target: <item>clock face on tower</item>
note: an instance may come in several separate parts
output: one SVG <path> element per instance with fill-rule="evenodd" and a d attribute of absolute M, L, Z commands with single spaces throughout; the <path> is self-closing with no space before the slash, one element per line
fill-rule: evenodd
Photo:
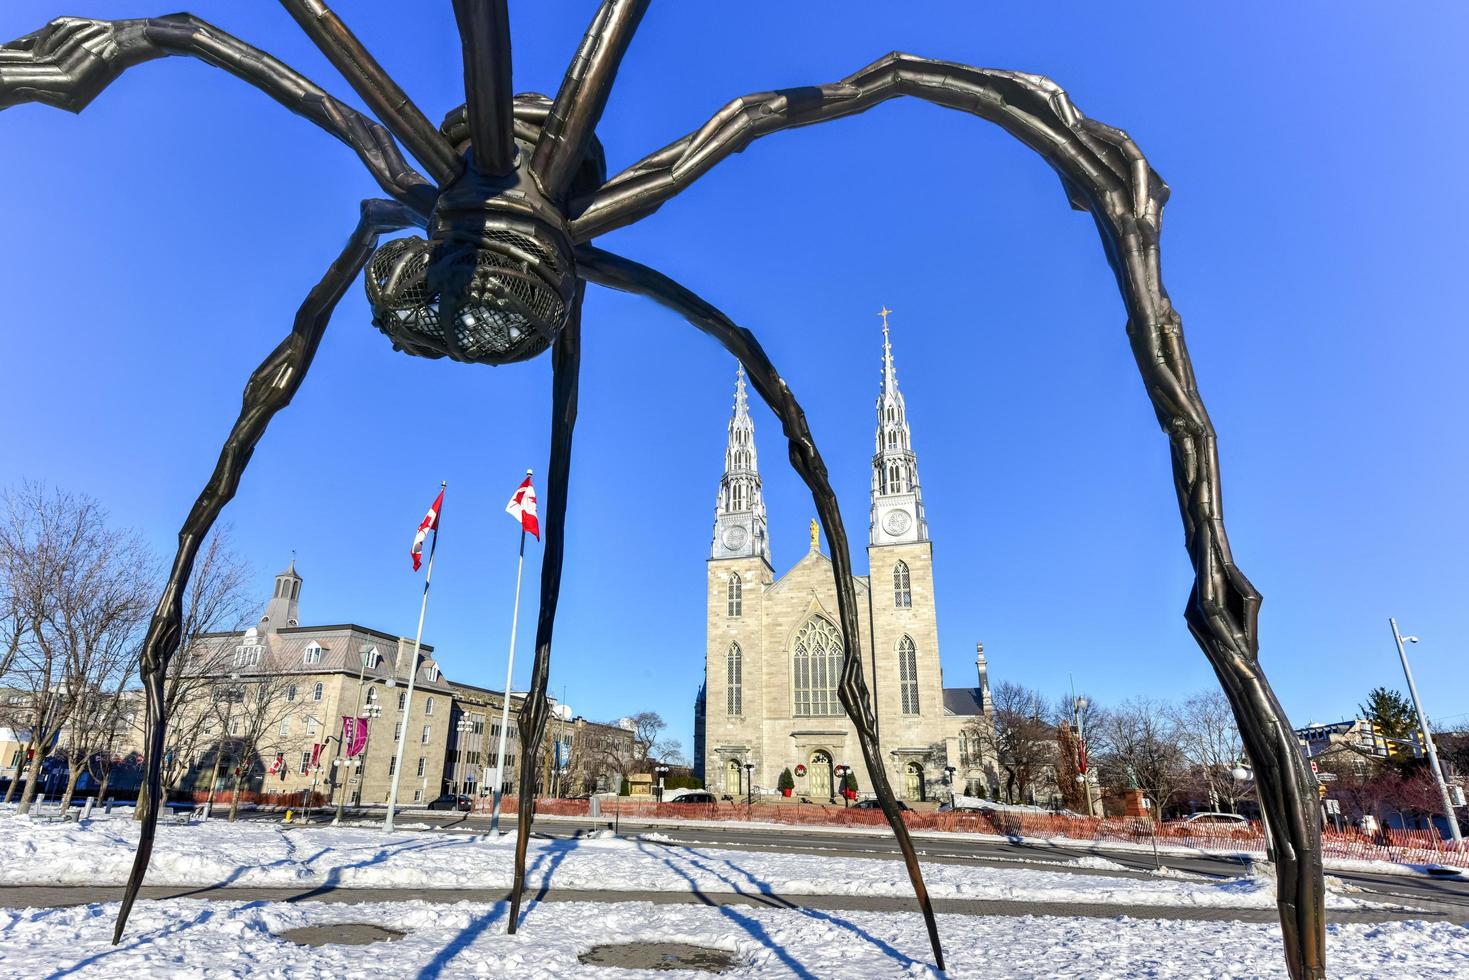
<path fill-rule="evenodd" d="M 726 529 L 722 538 L 724 544 L 727 549 L 736 550 L 740 548 L 745 544 L 747 537 L 747 532 L 745 528 L 740 526 L 733 526 Z"/>
<path fill-rule="evenodd" d="M 905 510 L 896 509 L 889 512 L 883 519 L 883 527 L 891 535 L 901 535 L 909 529 L 912 523 L 911 515 Z"/>

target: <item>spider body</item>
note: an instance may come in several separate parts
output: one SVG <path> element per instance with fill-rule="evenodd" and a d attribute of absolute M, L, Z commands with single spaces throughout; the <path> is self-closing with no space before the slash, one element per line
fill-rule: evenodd
<path fill-rule="evenodd" d="M 201 543 L 237 489 L 259 438 L 305 377 L 336 303 L 363 271 L 375 323 L 402 351 L 421 356 L 497 365 L 552 351 L 551 450 L 544 495 L 540 605 L 531 681 L 519 718 L 522 757 L 536 757 L 549 710 L 545 692 L 562 568 L 572 437 L 577 412 L 581 299 L 588 282 L 649 297 L 714 338 L 741 361 L 753 386 L 781 421 L 792 465 L 810 489 L 831 555 L 844 647 L 837 695 L 854 724 L 871 786 L 904 857 L 939 970 L 943 951 L 916 853 L 892 791 L 856 639 L 860 633 L 848 542 L 835 495 L 801 407 L 753 334 L 682 285 L 646 266 L 592 246 L 597 236 L 648 217 L 724 159 L 765 135 L 856 114 L 891 98 L 914 97 L 992 122 L 1036 152 L 1058 175 L 1070 205 L 1092 216 L 1127 311 L 1127 338 L 1171 452 L 1176 493 L 1195 581 L 1184 616 L 1234 708 L 1275 846 L 1279 911 L 1288 969 L 1296 980 L 1324 978 L 1324 901 L 1316 782 L 1293 743 L 1275 734 L 1292 728 L 1258 662 L 1259 594 L 1235 564 L 1224 528 L 1215 431 L 1198 393 L 1178 314 L 1163 285 L 1159 235 L 1168 189 L 1126 132 L 1085 117 L 1060 87 L 1046 77 L 890 53 L 835 83 L 751 94 L 730 102 L 699 127 L 608 179 L 596 131 L 617 71 L 650 0 L 602 0 L 555 97 L 512 94 L 507 0 L 452 0 L 463 52 L 466 102 L 435 127 L 322 0 L 279 0 L 377 118 L 360 113 L 273 57 L 189 14 L 116 21 L 63 18 L 0 48 L 0 109 L 31 101 L 79 112 L 125 70 L 168 55 L 194 57 L 238 77 L 349 146 L 385 196 L 364 201 L 353 234 L 298 310 L 291 329 L 246 381 L 242 408 L 209 478 L 180 529 L 178 551 L 142 644 L 140 674 L 146 696 L 145 804 L 138 847 L 113 936 L 118 942 L 147 869 L 157 825 L 167 718 L 163 678 L 180 645 L 183 598 Z M 535 766 L 521 769 L 514 883 L 507 928 L 517 930 L 535 796 Z M 381 235 L 411 227 L 428 233 L 378 245 Z M 414 170 L 404 149 L 428 172 Z"/>
<path fill-rule="evenodd" d="M 534 150 L 550 99 L 536 94 L 517 96 L 515 152 L 510 173 L 487 176 L 478 165 L 463 106 L 451 113 L 439 129 L 461 155 L 463 169 L 436 196 L 427 229 L 428 239 L 401 238 L 381 246 L 368 263 L 364 280 L 375 325 L 393 341 L 395 348 L 416 355 L 495 365 L 533 358 L 549 348 L 571 314 L 576 279 L 572 240 L 564 211 L 548 199 L 534 170 Z M 571 190 L 598 187 L 606 175 L 599 142 L 584 159 Z"/>

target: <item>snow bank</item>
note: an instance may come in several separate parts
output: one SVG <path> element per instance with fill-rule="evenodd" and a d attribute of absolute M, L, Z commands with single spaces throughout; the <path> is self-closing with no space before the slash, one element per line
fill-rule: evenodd
<path fill-rule="evenodd" d="M 580 965 L 576 957 L 596 944 L 679 940 L 731 951 L 740 965 L 722 975 L 740 980 L 799 977 L 934 978 L 922 919 L 914 913 L 835 912 L 693 905 L 530 903 L 516 936 L 505 936 L 506 904 L 223 903 L 182 899 L 136 904 L 123 945 L 108 945 L 117 905 L 17 911 L 0 909 L 0 978 L 29 978 L 63 974 L 78 978 L 154 977 L 319 978 L 325 980 L 364 976 L 504 978 L 510 980 L 549 980 L 582 975 L 651 980 L 666 974 L 624 970 L 598 970 Z M 939 923 L 952 978 L 1131 977 L 1166 978 L 1227 977 L 1237 980 L 1285 977 L 1278 925 L 1229 922 L 939 915 Z M 1328 926 L 1327 960 L 1333 978 L 1413 977 L 1417 980 L 1447 980 L 1469 976 L 1469 929 L 1445 924 L 1397 923 Z M 299 947 L 273 935 L 283 929 L 353 922 L 375 923 L 407 932 L 403 939 L 364 946 Z"/>
<path fill-rule="evenodd" d="M 148 881 L 149 885 L 328 886 L 391 888 L 508 888 L 512 881 L 514 837 L 487 838 L 445 833 L 384 833 L 377 829 L 330 827 L 295 828 L 262 821 L 213 822 L 159 827 Z M 911 897 L 911 885 L 902 862 L 890 859 L 735 851 L 598 835 L 574 840 L 531 840 L 527 868 L 527 888 L 729 892 Z M 1150 879 L 1070 874 L 1058 870 L 931 863 L 923 867 L 928 890 L 933 897 L 1030 902 L 1221 908 L 1275 908 L 1274 884 L 1266 879 L 1244 878 L 1224 882 Z M 0 885 L 123 884 L 130 869 L 138 828 L 130 819 L 109 819 L 78 826 L 0 815 Z M 1328 894 L 1330 908 L 1371 908 L 1372 903 Z"/>

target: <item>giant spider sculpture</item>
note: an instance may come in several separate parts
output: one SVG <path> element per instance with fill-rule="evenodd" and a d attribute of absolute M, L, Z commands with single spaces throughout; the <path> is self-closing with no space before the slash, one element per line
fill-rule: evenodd
<path fill-rule="evenodd" d="M 0 48 L 0 108 L 36 101 L 78 113 L 127 68 L 168 55 L 193 56 L 239 77 L 350 146 L 387 198 L 366 200 L 348 243 L 300 307 L 291 331 L 249 377 L 240 413 L 211 476 L 183 524 L 171 572 L 146 634 L 141 671 L 147 697 L 146 816 L 113 939 L 118 942 L 149 862 L 157 820 L 163 745 L 162 679 L 180 643 L 181 598 L 202 540 L 236 490 L 252 452 L 273 416 L 290 401 L 307 372 L 334 306 L 363 269 L 375 325 L 407 354 L 497 365 L 553 351 L 553 428 L 545 514 L 545 546 L 532 685 L 518 721 L 526 756 L 536 754 L 546 720 L 548 663 L 561 574 L 570 450 L 577 405 L 581 305 L 586 281 L 647 296 L 717 339 L 743 363 L 757 391 L 781 420 L 793 465 L 813 494 L 831 553 L 844 639 L 839 698 L 854 723 L 874 791 L 902 849 L 940 970 L 943 954 L 920 869 L 885 773 L 856 639 L 859 635 L 847 539 L 825 469 L 799 405 L 753 335 L 692 292 L 657 271 L 589 244 L 604 233 L 646 217 L 731 154 L 766 134 L 859 113 L 887 99 L 910 95 L 994 122 L 1037 152 L 1055 170 L 1072 207 L 1092 214 L 1123 297 L 1131 346 L 1172 455 L 1174 479 L 1195 580 L 1185 619 L 1227 692 L 1256 772 L 1279 869 L 1279 907 L 1290 973 L 1297 978 L 1323 977 L 1323 888 L 1315 794 L 1287 720 L 1257 661 L 1259 595 L 1233 562 L 1223 523 L 1215 432 L 1200 398 L 1176 313 L 1160 278 L 1159 234 L 1168 189 L 1126 133 L 1082 116 L 1062 89 L 1045 77 L 890 54 L 836 83 L 755 94 L 731 101 L 704 125 L 608 179 L 596 128 L 618 69 L 649 0 L 602 0 L 555 98 L 513 94 L 506 0 L 453 0 L 462 46 L 466 102 L 435 128 L 322 0 L 280 0 L 380 121 L 363 116 L 271 56 L 188 14 L 116 21 L 64 18 Z M 518 839 L 508 930 L 517 928 L 534 799 L 533 771 L 520 776 Z M 377 248 L 379 235 L 412 226 L 426 228 L 428 238 L 399 238 Z M 404 148 L 428 170 L 426 178 L 406 163 Z"/>

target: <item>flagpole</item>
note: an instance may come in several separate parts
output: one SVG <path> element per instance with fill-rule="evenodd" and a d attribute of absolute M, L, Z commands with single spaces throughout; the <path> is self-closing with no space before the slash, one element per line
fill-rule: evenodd
<path fill-rule="evenodd" d="M 504 767 L 508 734 L 508 716 L 511 697 L 513 669 L 518 621 L 518 614 L 523 568 L 526 531 L 522 521 L 514 603 L 513 607 L 506 680 L 502 701 L 502 719 L 499 738 L 490 833 L 495 834 L 499 833 L 499 823 L 503 793 Z M 526 472 L 527 480 L 533 473 L 528 468 Z"/>
<path fill-rule="evenodd" d="M 404 750 L 408 738 L 407 721 L 411 713 L 422 635 L 436 547 L 439 519 L 435 515 L 420 612 L 412 656 L 410 662 L 402 724 L 390 787 L 384 830 L 391 833 L 394 829 L 394 814 L 403 762 Z M 441 483 L 441 494 L 446 487 L 446 481 Z"/>

